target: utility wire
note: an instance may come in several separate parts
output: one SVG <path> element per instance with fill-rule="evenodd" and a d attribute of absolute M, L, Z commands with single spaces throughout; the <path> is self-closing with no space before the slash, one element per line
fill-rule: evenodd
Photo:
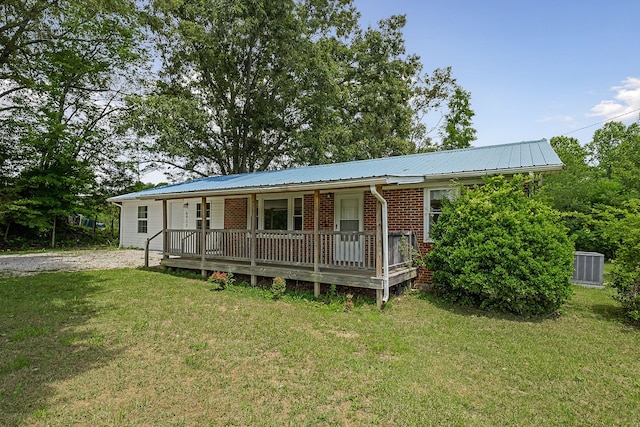
<path fill-rule="evenodd" d="M 585 126 L 565 133 L 560 136 L 565 136 L 569 134 L 577 132 L 588 128 L 602 124 L 621 117 L 640 111 L 640 107 L 631 111 L 610 118 L 602 121 Z"/>

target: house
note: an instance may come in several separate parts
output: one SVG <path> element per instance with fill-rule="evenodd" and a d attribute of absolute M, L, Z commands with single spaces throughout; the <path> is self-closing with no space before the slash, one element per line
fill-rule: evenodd
<path fill-rule="evenodd" d="M 321 283 L 343 285 L 376 289 L 378 304 L 387 301 L 390 288 L 410 281 L 427 282 L 430 272 L 411 266 L 409 244 L 413 245 L 424 255 L 430 248 L 430 228 L 439 215 L 442 200 L 452 194 L 455 183 L 461 185 L 480 183 L 484 175 L 552 172 L 564 167 L 547 140 L 535 141 L 288 169 L 205 178 L 114 197 L 108 200 L 121 206 L 120 246 L 143 248 L 149 239 L 150 248 L 163 252 L 162 266 L 200 270 L 205 277 L 211 270 L 250 275 L 254 284 L 258 276 L 276 277 L 313 282 L 318 296 Z"/>

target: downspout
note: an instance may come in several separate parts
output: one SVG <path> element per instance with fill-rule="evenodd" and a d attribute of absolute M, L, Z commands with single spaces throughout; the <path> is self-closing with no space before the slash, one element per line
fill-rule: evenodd
<path fill-rule="evenodd" d="M 382 228 L 383 250 L 383 297 L 382 301 L 386 303 L 389 298 L 389 266 L 388 255 L 389 251 L 388 232 L 388 213 L 387 202 L 377 190 L 375 185 L 371 185 L 370 188 L 371 194 L 375 196 L 382 206 Z"/>

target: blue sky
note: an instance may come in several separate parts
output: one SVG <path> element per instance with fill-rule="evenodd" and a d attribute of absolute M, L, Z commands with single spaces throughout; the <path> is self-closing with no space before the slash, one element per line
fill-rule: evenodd
<path fill-rule="evenodd" d="M 432 1 L 426 0 L 353 0 L 361 15 L 361 23 L 363 27 L 395 14 L 406 14 L 407 22 L 404 33 L 408 52 L 418 54 L 427 72 L 440 67 L 451 66 L 458 83 L 471 94 L 471 107 L 475 111 L 474 124 L 478 138 L 472 145 L 478 146 L 546 138 L 566 134 L 587 144 L 600 124 L 583 130 L 579 129 L 640 108 L 640 0 L 594 0 L 539 0 L 535 1 L 459 0 Z M 637 120 L 640 110 L 616 119 L 627 124 Z"/>

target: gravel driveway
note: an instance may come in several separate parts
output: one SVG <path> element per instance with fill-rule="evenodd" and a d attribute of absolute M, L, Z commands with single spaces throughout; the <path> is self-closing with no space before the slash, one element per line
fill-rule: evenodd
<path fill-rule="evenodd" d="M 17 255 L 0 255 L 0 277 L 5 277 L 31 275 L 44 272 L 94 270 L 121 268 L 132 268 L 144 265 L 144 250 L 83 250 L 64 252 L 46 252 Z M 159 252 L 149 252 L 149 266 L 158 266 L 162 257 Z"/>

